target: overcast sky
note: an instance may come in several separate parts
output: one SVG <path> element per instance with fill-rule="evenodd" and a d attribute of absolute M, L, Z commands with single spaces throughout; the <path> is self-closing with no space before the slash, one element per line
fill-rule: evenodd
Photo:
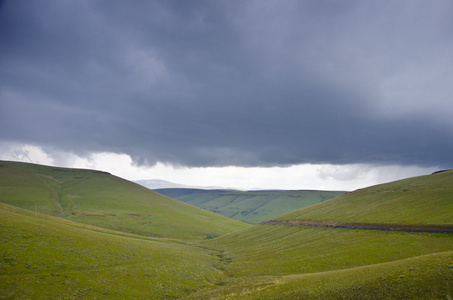
<path fill-rule="evenodd" d="M 208 185 L 223 178 L 225 185 L 245 186 L 244 178 L 256 177 L 246 188 L 281 181 L 281 187 L 304 188 L 324 186 L 337 189 L 341 184 L 348 189 L 453 166 L 453 2 L 449 0 L 355 1 L 284 1 L 216 1 L 24 0 L 0 1 L 0 158 L 30 161 L 65 166 L 87 166 L 117 170 L 117 174 L 133 179 L 158 178 L 186 183 L 197 178 Z"/>

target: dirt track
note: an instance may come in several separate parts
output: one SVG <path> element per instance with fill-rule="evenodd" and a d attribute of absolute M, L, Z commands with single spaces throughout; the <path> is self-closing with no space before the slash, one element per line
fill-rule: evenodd
<path fill-rule="evenodd" d="M 336 228 L 356 230 L 364 230 L 387 231 L 409 232 L 430 233 L 436 233 L 453 234 L 453 225 L 414 225 L 392 224 L 384 224 L 362 223 L 342 223 L 326 222 L 312 221 L 290 220 L 292 221 L 284 220 L 271 220 L 269 221 L 264 221 L 260 224 L 280 225 L 299 226 L 303 226 L 323 228 Z"/>

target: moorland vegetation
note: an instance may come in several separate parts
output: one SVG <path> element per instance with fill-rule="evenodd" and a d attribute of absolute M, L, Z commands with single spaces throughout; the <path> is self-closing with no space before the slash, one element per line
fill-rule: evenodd
<path fill-rule="evenodd" d="M 160 194 L 134 183 L 101 171 L 49 167 L 38 165 L 4 161 L 0 163 L 0 201 L 4 203 L 17 206 L 24 209 L 67 219 L 104 228 L 148 236 L 184 239 L 189 240 L 203 238 L 209 235 L 222 235 L 240 229 L 248 227 L 248 225 L 181 202 Z"/>
<path fill-rule="evenodd" d="M 271 223 L 252 226 L 211 213 L 156 193 L 117 177 L 99 171 L 67 169 L 1 161 L 0 173 L 0 299 L 133 299 L 339 299 L 450 299 L 453 295 L 453 235 L 441 233 L 383 231 L 337 228 L 311 227 L 296 224 Z M 274 218 L 275 221 L 309 221 L 339 223 L 399 224 L 449 227 L 453 225 L 453 170 L 362 189 Z"/>
<path fill-rule="evenodd" d="M 203 209 L 214 212 L 227 217 L 255 225 L 264 221 L 272 219 L 284 214 L 309 206 L 313 205 L 344 194 L 346 192 L 340 191 L 297 190 L 270 190 L 248 191 L 226 190 L 209 190 L 197 189 L 175 188 L 170 188 L 166 189 L 155 189 L 159 193 Z"/>

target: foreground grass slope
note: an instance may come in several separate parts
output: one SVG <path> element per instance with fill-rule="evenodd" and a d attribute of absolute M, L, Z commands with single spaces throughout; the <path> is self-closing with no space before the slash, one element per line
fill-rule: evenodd
<path fill-rule="evenodd" d="M 453 258 L 453 251 L 445 252 L 420 256 L 387 263 L 342 269 L 326 272 L 281 276 L 267 276 L 263 275 L 232 280 L 220 288 L 199 291 L 189 295 L 187 299 L 279 299 L 283 300 L 290 299 L 353 299 L 360 300 L 367 299 L 371 300 L 378 299 L 417 299 L 421 300 L 430 299 L 451 299 L 453 294 L 453 273 L 451 265 Z"/>
<path fill-rule="evenodd" d="M 453 236 L 444 234 L 408 233 L 337 229 L 324 229 L 279 225 L 269 225 L 261 224 L 240 232 L 227 235 L 211 241 L 202 242 L 206 246 L 223 252 L 226 258 L 231 257 L 229 266 L 234 277 L 245 277 L 261 275 L 287 275 L 315 273 L 389 262 L 427 254 L 449 251 L 453 251 Z"/>
<path fill-rule="evenodd" d="M 224 286 L 199 291 L 191 296 L 198 297 L 229 299 L 340 299 L 344 297 L 348 299 L 450 299 L 453 295 L 453 235 L 444 234 L 392 232 L 309 227 L 284 225 L 262 224 L 203 243 L 203 245 L 222 253 L 222 259 L 228 263 L 227 272 L 229 277 Z M 426 224 L 450 224 L 453 219 L 452 171 L 408 179 L 363 189 L 277 218 L 283 220 L 312 220 L 336 223 L 351 222 Z"/>
<path fill-rule="evenodd" d="M 162 195 L 136 184 L 104 172 L 89 170 L 69 169 L 6 161 L 0 161 L 0 202 L 13 205 L 39 213 L 43 213 L 105 228 L 148 236 L 165 237 L 185 239 L 196 239 L 220 235 L 244 228 L 249 225 L 192 206 Z"/>
<path fill-rule="evenodd" d="M 290 191 L 242 191 L 220 190 L 185 189 L 179 188 L 171 188 L 167 189 L 156 189 L 157 192 L 179 200 L 186 203 L 220 214 L 224 216 L 252 224 L 256 224 L 299 209 L 312 205 L 323 202 L 327 200 L 344 194 L 346 192 L 334 191 L 296 190 Z"/>
<path fill-rule="evenodd" d="M 277 220 L 306 220 L 332 222 L 354 222 L 398 224 L 443 225 L 453 225 L 453 169 L 435 174 L 416 177 L 370 187 L 358 190 L 316 205 L 309 207 L 275 218 Z"/>
<path fill-rule="evenodd" d="M 0 299 L 155 299 L 183 297 L 203 287 L 212 286 L 224 279 L 223 273 L 218 269 L 219 259 L 209 251 L 163 239 L 150 238 L 108 230 L 28 211 L 4 204 L 0 204 Z"/>
<path fill-rule="evenodd" d="M 19 298 L 40 299 L 44 298 L 153 299 L 178 298 L 191 299 L 450 299 L 453 295 L 453 235 L 443 234 L 390 232 L 266 224 L 253 226 L 241 225 L 243 229 L 209 240 L 188 241 L 140 236 L 75 222 L 69 219 L 94 221 L 98 219 L 115 224 L 117 216 L 129 220 L 152 219 L 159 210 L 145 216 L 145 212 L 134 212 L 121 203 L 130 198 L 142 200 L 132 206 L 135 211 L 153 199 L 139 197 L 141 193 L 131 188 L 124 196 L 124 189 L 117 188 L 109 182 L 122 179 L 90 170 L 59 170 L 31 165 L 35 169 L 33 177 L 19 170 L 12 176 L 0 177 L 4 182 L 0 194 L 11 200 L 22 198 L 26 210 L 0 202 L 0 298 L 13 299 Z M 391 183 L 363 190 L 382 194 L 378 198 L 389 206 L 393 201 L 404 221 L 410 207 L 397 201 L 420 204 L 421 200 L 406 198 L 386 199 L 394 194 L 395 184 L 415 195 L 431 190 L 432 200 L 423 202 L 426 213 L 413 215 L 410 224 L 449 224 L 442 222 L 453 218 L 449 200 L 434 198 L 449 194 L 451 184 L 449 171 L 417 179 L 416 185 L 412 179 L 402 183 Z M 351 207 L 362 214 L 357 222 L 365 222 L 375 214 L 380 215 L 379 206 L 371 206 L 363 213 L 359 204 L 352 204 L 340 197 L 325 202 L 315 207 L 340 200 L 343 207 Z M 166 232 L 176 231 L 179 236 L 196 237 L 192 228 L 181 228 L 178 222 L 168 222 Z M 351 222 L 339 212 L 333 210 L 331 222 Z M 434 219 L 431 210 L 445 211 L 440 219 Z M 177 208 L 169 209 L 173 213 L 181 217 Z M 61 217 L 65 219 L 44 215 L 41 211 Z M 87 203 L 101 201 L 102 207 Z M 372 197 L 363 192 L 359 198 Z M 311 211 L 309 207 L 296 212 Z M 2 162 L 0 169 L 9 167 Z M 114 201 L 100 200 L 109 198 L 113 197 Z M 130 229 L 134 226 L 123 221 Z M 115 199 L 115 193 L 123 196 Z M 376 219 L 382 224 L 386 220 Z M 80 181 L 73 181 L 75 175 Z M 103 188 L 113 189 L 114 193 Z"/>
<path fill-rule="evenodd" d="M 417 299 L 446 299 L 447 295 L 453 296 L 453 236 L 445 234 L 410 233 L 318 228 L 309 228 L 300 226 L 274 225 L 261 224 L 248 229 L 212 240 L 203 242 L 204 247 L 218 251 L 222 260 L 228 263 L 225 268 L 228 277 L 222 286 L 217 286 L 202 290 L 192 295 L 193 299 L 201 298 L 218 299 L 344 299 Z"/>

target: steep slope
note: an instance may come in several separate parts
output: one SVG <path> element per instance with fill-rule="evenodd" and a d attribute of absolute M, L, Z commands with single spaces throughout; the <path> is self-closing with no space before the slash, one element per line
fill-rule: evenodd
<path fill-rule="evenodd" d="M 453 170 L 428 175 L 415 177 L 361 189 L 313 206 L 302 209 L 276 218 L 276 220 L 306 220 L 328 222 L 337 222 L 391 224 L 440 225 L 453 226 Z"/>
<path fill-rule="evenodd" d="M 16 162 L 0 161 L 0 202 L 13 205 L 39 213 L 43 213 L 105 228 L 150 236 L 186 239 L 196 239 L 221 235 L 230 232 L 247 227 L 247 224 L 206 211 L 162 195 L 139 185 L 104 172 L 96 171 L 50 167 Z"/>
<path fill-rule="evenodd" d="M 346 192 L 332 191 L 320 191 L 304 190 L 282 191 L 245 191 L 223 190 L 182 189 L 180 188 L 170 188 L 168 189 L 156 189 L 155 191 L 189 204 L 220 214 L 224 216 L 252 224 L 256 224 L 262 221 L 270 219 L 299 209 L 305 207 L 319 203 L 344 194 Z"/>

